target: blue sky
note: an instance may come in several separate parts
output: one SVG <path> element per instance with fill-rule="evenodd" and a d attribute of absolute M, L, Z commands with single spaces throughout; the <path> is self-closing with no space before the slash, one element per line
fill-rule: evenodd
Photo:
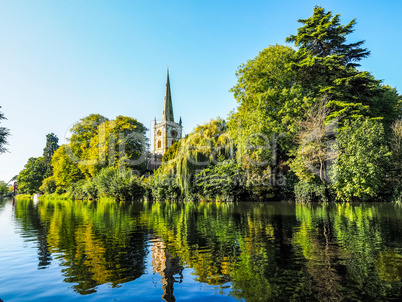
<path fill-rule="evenodd" d="M 371 51 L 371 56 L 363 61 L 361 69 L 369 71 L 385 83 L 398 88 L 402 83 L 401 71 L 402 26 L 399 21 L 402 5 L 401 1 L 307 1 L 294 0 L 290 1 L 188 1 L 111 1 L 90 0 L 70 1 L 40 0 L 34 1 L 8 0 L 0 2 L 0 109 L 8 119 L 0 124 L 9 128 L 12 135 L 9 139 L 9 153 L 0 154 L 0 180 L 7 181 L 22 170 L 29 157 L 41 156 L 47 133 L 54 132 L 64 144 L 68 128 L 81 118 L 93 113 L 99 113 L 111 119 L 118 115 L 126 115 L 136 118 L 149 128 L 154 118 L 161 119 L 166 75 L 166 66 L 169 65 L 175 118 L 182 116 L 185 134 L 189 132 L 197 125 L 217 116 L 225 118 L 237 105 L 229 90 L 236 82 L 235 72 L 239 65 L 256 56 L 260 50 L 274 44 L 285 44 L 284 40 L 289 34 L 294 34 L 299 26 L 297 19 L 311 17 L 314 5 L 321 5 L 335 13 L 341 13 L 343 25 L 357 17 L 357 25 L 349 41 L 366 40 L 365 46 Z"/>

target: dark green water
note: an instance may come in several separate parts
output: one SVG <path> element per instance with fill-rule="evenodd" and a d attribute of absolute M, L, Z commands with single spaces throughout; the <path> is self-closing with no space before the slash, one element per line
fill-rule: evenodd
<path fill-rule="evenodd" d="M 205 203 L 198 204 L 150 203 L 120 204 L 105 200 L 98 202 L 64 201 L 0 200 L 0 297 L 4 302 L 13 301 L 271 301 L 402 301 L 402 206 L 397 204 L 358 204 L 298 205 L 290 203 L 239 203 L 235 204 Z"/>

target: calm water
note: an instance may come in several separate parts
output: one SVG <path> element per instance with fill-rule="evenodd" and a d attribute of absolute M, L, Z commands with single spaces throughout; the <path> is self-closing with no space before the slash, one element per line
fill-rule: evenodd
<path fill-rule="evenodd" d="M 17 301 L 262 301 L 402 301 L 402 206 L 394 204 L 346 204 L 305 206 L 286 203 L 189 204 L 155 203 L 117 204 L 111 201 L 89 202 L 10 200 L 0 200 L 0 297 L 4 302 Z"/>

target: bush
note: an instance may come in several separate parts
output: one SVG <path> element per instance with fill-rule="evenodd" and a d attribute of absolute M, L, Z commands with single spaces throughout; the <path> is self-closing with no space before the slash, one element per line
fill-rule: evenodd
<path fill-rule="evenodd" d="M 296 202 L 326 202 L 330 201 L 330 196 L 328 188 L 321 182 L 318 180 L 311 182 L 306 182 L 302 181 L 298 182 L 295 186 L 295 194 Z"/>
<path fill-rule="evenodd" d="M 156 173 L 150 178 L 147 186 L 151 193 L 152 198 L 157 201 L 163 201 L 167 200 L 172 201 L 177 201 L 181 199 L 181 190 L 176 178 L 174 176 L 168 175 L 161 173 Z"/>
<path fill-rule="evenodd" d="M 216 165 L 212 165 L 197 175 L 196 184 L 196 193 L 203 199 L 225 201 L 233 201 L 238 199 L 244 192 L 242 186 L 242 174 L 239 166 L 233 161 L 223 162 Z"/>
<path fill-rule="evenodd" d="M 130 200 L 139 199 L 145 196 L 146 191 L 142 186 L 139 178 L 129 170 L 120 171 L 116 168 L 112 167 L 101 169 L 100 173 L 92 181 L 96 183 L 96 187 L 98 190 L 99 196 L 110 197 L 121 200 Z"/>
<path fill-rule="evenodd" d="M 45 193 L 47 194 L 51 194 L 55 192 L 57 187 L 56 184 L 54 177 L 54 175 L 43 180 L 42 184 L 39 188 L 40 191 Z"/>

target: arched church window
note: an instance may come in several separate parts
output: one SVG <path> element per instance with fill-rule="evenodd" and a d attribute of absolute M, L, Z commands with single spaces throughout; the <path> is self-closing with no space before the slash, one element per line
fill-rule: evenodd
<path fill-rule="evenodd" d="M 157 136 L 161 136 L 162 133 L 161 130 L 158 130 L 157 132 Z"/>
<path fill-rule="evenodd" d="M 161 140 L 158 140 L 157 144 L 157 148 L 161 148 Z"/>

